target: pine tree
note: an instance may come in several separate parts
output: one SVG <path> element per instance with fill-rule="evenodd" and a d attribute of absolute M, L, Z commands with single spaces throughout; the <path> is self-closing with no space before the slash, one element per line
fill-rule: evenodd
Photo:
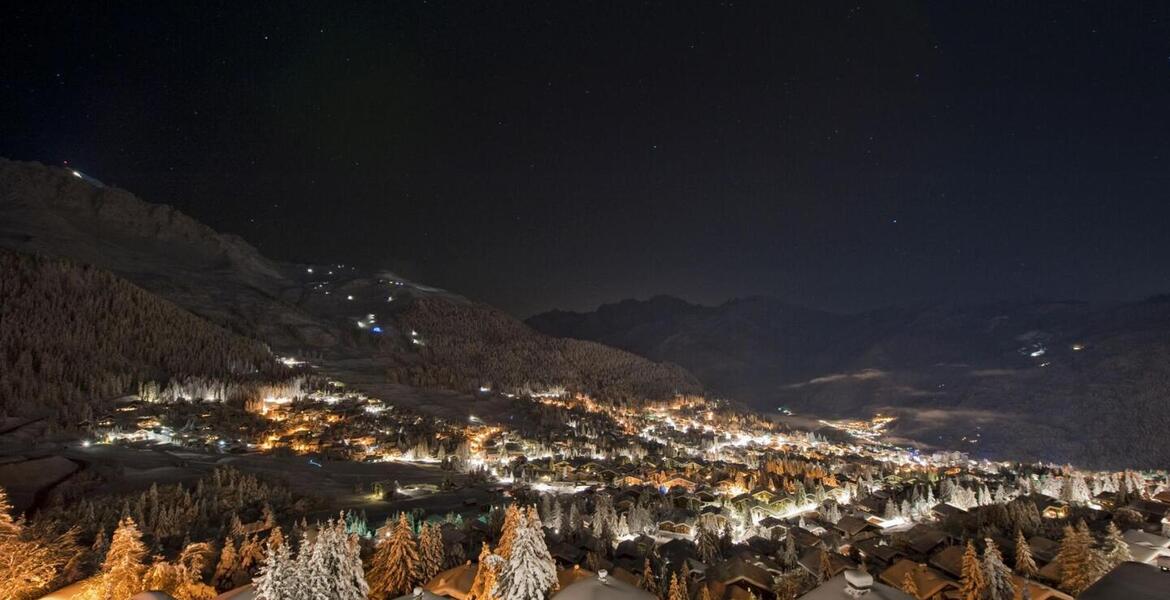
<path fill-rule="evenodd" d="M 255 600 L 296 600 L 293 595 L 294 587 L 296 583 L 296 571 L 290 555 L 288 544 L 280 543 L 279 529 L 276 529 L 268 541 L 266 557 L 260 569 L 260 573 L 254 584 L 255 594 Z"/>
<path fill-rule="evenodd" d="M 799 558 L 797 554 L 794 536 L 790 533 L 786 535 L 785 544 L 785 548 L 782 557 L 783 565 L 788 568 L 794 568 L 796 565 Z"/>
<path fill-rule="evenodd" d="M 160 560 L 156 562 L 145 572 L 142 588 L 166 592 L 177 600 L 211 600 L 217 595 L 214 588 L 202 582 L 202 573 L 206 556 L 212 551 L 208 543 L 194 543 L 186 545 L 175 562 L 171 562 Z"/>
<path fill-rule="evenodd" d="M 657 577 L 655 573 L 650 559 L 646 557 L 644 564 L 643 572 L 639 581 L 639 587 L 643 590 L 655 596 L 658 596 L 658 590 Z"/>
<path fill-rule="evenodd" d="M 347 533 L 344 513 L 336 520 L 331 520 L 319 528 L 316 541 L 308 548 L 302 547 L 296 566 L 298 573 L 295 597 L 335 600 L 366 600 L 368 589 L 361 567 L 360 552 L 356 536 Z M 303 558 L 307 551 L 308 559 Z"/>
<path fill-rule="evenodd" d="M 817 577 L 818 582 L 823 582 L 832 577 L 832 567 L 828 551 L 821 549 Z"/>
<path fill-rule="evenodd" d="M 445 556 L 444 568 L 452 568 L 464 564 L 467 560 L 463 544 L 458 541 L 446 546 L 444 550 Z"/>
<path fill-rule="evenodd" d="M 234 587 L 235 576 L 239 562 L 234 542 L 230 535 L 225 537 L 218 562 L 212 579 L 213 585 L 222 590 L 227 590 Z"/>
<path fill-rule="evenodd" d="M 498 589 L 497 585 L 499 572 L 502 566 L 502 558 L 492 553 L 486 541 L 482 546 L 479 556 L 477 572 L 467 596 L 465 600 L 499 600 Z"/>
<path fill-rule="evenodd" d="M 13 507 L 8 498 L 6 490 L 0 486 L 0 535 L 16 535 L 20 529 L 19 525 L 12 515 Z"/>
<path fill-rule="evenodd" d="M 717 538 L 709 529 L 701 529 L 698 535 L 697 544 L 698 558 L 709 567 L 715 565 L 720 559 L 720 555 Z"/>
<path fill-rule="evenodd" d="M 962 576 L 960 582 L 960 600 L 981 600 L 986 587 L 982 569 L 976 549 L 972 541 L 968 541 L 962 560 Z"/>
<path fill-rule="evenodd" d="M 284 537 L 281 528 L 278 526 L 272 529 L 267 539 L 266 546 L 269 549 L 285 545 Z"/>
<path fill-rule="evenodd" d="M 1104 568 L 1106 571 L 1111 570 L 1124 562 L 1132 560 L 1132 556 L 1128 544 L 1124 539 L 1120 530 L 1112 521 L 1107 525 L 1107 530 L 1103 548 L 1104 554 L 1103 558 L 1105 563 Z"/>
<path fill-rule="evenodd" d="M 510 558 L 512 547 L 514 543 L 520 516 L 520 510 L 516 505 L 512 504 L 507 507 L 504 514 L 504 519 L 498 544 L 495 553 L 506 560 Z"/>
<path fill-rule="evenodd" d="M 400 513 L 390 537 L 382 541 L 375 552 L 369 576 L 370 594 L 373 599 L 390 598 L 410 593 L 419 579 L 419 554 L 405 513 Z"/>
<path fill-rule="evenodd" d="M 238 559 L 238 565 L 237 576 L 233 587 L 237 587 L 243 583 L 242 579 L 248 578 L 259 566 L 264 558 L 263 548 L 254 535 L 244 539 L 237 552 Z"/>
<path fill-rule="evenodd" d="M 519 509 L 511 555 L 503 565 L 499 579 L 499 594 L 502 600 L 542 600 L 557 584 L 555 563 L 552 559 L 545 544 L 538 520 L 531 519 Z M 536 517 L 534 509 L 530 516 Z"/>
<path fill-rule="evenodd" d="M 1093 573 L 1091 540 L 1086 530 L 1065 525 L 1064 536 L 1056 559 L 1061 569 L 1061 589 L 1073 595 L 1079 594 L 1093 582 Z"/>
<path fill-rule="evenodd" d="M 1021 530 L 1017 529 L 1015 544 L 1015 569 L 1018 574 L 1026 578 L 1033 578 L 1037 576 L 1038 572 L 1037 566 L 1033 558 L 1031 549 Z"/>
<path fill-rule="evenodd" d="M 369 593 L 369 587 L 365 579 L 362 564 L 359 536 L 355 534 L 347 534 L 344 520 L 339 520 L 334 536 L 334 542 L 338 546 L 340 557 L 337 594 L 332 597 L 338 600 L 366 600 Z"/>
<path fill-rule="evenodd" d="M 436 525 L 424 524 L 419 535 L 419 583 L 426 583 L 436 576 L 443 568 L 444 560 L 444 552 L 440 528 Z"/>
<path fill-rule="evenodd" d="M 688 600 L 688 595 L 686 587 L 685 580 L 679 577 L 677 573 L 672 574 L 667 597 L 667 600 Z"/>
<path fill-rule="evenodd" d="M 104 561 L 101 568 L 101 575 L 98 581 L 98 597 L 102 600 L 122 600 L 142 591 L 143 576 L 146 568 L 143 562 L 147 551 L 141 540 L 141 535 L 134 520 L 130 517 L 123 517 L 114 533 Z"/>
<path fill-rule="evenodd" d="M 1015 594 L 1015 588 L 1011 571 L 1003 561 L 1002 556 L 993 540 L 985 539 L 985 548 L 983 558 L 983 572 L 985 583 L 985 600 L 1014 600 Z"/>

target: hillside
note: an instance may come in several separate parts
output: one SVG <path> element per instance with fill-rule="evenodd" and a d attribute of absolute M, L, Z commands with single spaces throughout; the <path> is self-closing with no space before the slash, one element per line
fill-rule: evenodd
<path fill-rule="evenodd" d="M 270 260 L 238 237 L 219 233 L 172 208 L 145 202 L 128 192 L 79 177 L 64 169 L 0 159 L 0 247 L 67 259 L 100 267 L 225 328 L 267 342 L 277 353 L 311 357 L 328 372 L 332 368 L 414 385 L 472 391 L 490 381 L 501 391 L 560 386 L 594 393 L 656 397 L 699 390 L 696 379 L 680 368 L 654 364 L 644 358 L 600 345 L 552 339 L 499 311 L 451 293 L 404 279 L 391 272 L 330 263 L 293 264 Z"/>
<path fill-rule="evenodd" d="M 66 426 L 88 421 L 113 399 L 136 391 L 139 383 L 206 378 L 222 382 L 221 389 L 230 389 L 233 383 L 283 375 L 287 371 L 260 342 L 235 335 L 102 270 L 63 261 L 0 251 L 0 307 L 4 307 L 0 327 L 0 417 L 45 418 Z"/>
<path fill-rule="evenodd" d="M 1170 444 L 1165 436 L 1170 421 L 1170 303 L 1157 300 L 1099 307 L 1082 303 L 1003 303 L 974 306 L 937 306 L 844 315 L 795 307 L 767 298 L 735 300 L 716 307 L 697 306 L 671 297 L 606 305 L 591 313 L 552 312 L 530 318 L 528 324 L 551 334 L 599 341 L 689 368 L 707 388 L 773 413 L 780 407 L 824 417 L 865 416 L 882 410 L 899 416 L 894 433 L 939 447 L 965 449 L 979 456 L 1028 458 L 1093 465 L 1163 466 L 1170 463 Z"/>
<path fill-rule="evenodd" d="M 418 333 L 419 361 L 402 361 L 402 366 L 392 369 L 403 381 L 417 385 L 437 385 L 459 389 L 473 389 L 482 386 L 498 389 L 540 392 L 558 386 L 594 391 L 597 395 L 613 399 L 668 398 L 676 394 L 697 393 L 701 389 L 694 377 L 679 367 L 651 362 L 639 356 L 594 342 L 558 338 L 537 334 L 520 322 L 500 311 L 483 305 L 445 301 L 431 297 L 417 299 L 401 316 L 401 321 Z"/>

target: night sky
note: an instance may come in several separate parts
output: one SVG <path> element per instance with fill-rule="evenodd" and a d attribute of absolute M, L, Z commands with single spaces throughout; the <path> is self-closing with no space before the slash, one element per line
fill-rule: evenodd
<path fill-rule="evenodd" d="M 858 310 L 893 304 L 992 299 L 1135 299 L 1170 290 L 1170 2 L 1095 2 L 792 3 L 656 3 L 386 2 L 357 3 L 153 2 L 135 8 L 99 9 L 97 2 L 7 3 L 0 20 L 0 156 L 72 166 L 151 201 L 171 204 L 222 231 L 240 234 L 272 258 L 391 267 L 411 278 L 454 290 L 524 316 L 551 308 L 590 309 L 603 302 L 666 293 L 705 303 L 760 293 L 823 309 Z"/>

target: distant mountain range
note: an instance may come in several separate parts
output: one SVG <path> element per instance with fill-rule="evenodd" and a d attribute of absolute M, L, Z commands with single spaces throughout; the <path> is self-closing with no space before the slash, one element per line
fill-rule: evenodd
<path fill-rule="evenodd" d="M 718 306 L 698 306 L 673 297 L 621 301 L 588 313 L 554 311 L 529 318 L 528 324 L 548 334 L 595 341 L 690 369 L 709 390 L 776 414 L 780 408 L 827 417 L 867 416 L 880 411 L 900 416 L 893 433 L 941 447 L 965 450 L 979 456 L 1077 462 L 1082 465 L 1167 467 L 1170 460 L 1170 302 L 1165 296 L 1134 303 L 1098 305 L 1075 302 L 940 305 L 840 314 L 794 306 L 767 297 L 733 300 Z"/>
<path fill-rule="evenodd" d="M 148 320 L 120 311 L 111 331 L 125 332 L 124 323 L 145 322 L 145 340 L 166 331 L 157 318 L 176 306 L 220 327 L 211 329 L 184 318 L 183 329 L 242 347 L 259 340 L 278 353 L 311 358 L 322 370 L 396 401 L 434 404 L 433 411 L 471 411 L 479 389 L 519 392 L 564 386 L 617 400 L 663 397 L 706 390 L 778 415 L 782 406 L 800 417 L 864 417 L 881 410 L 898 416 L 893 433 L 915 441 L 989 457 L 1069 461 L 1088 466 L 1168 466 L 1170 456 L 1170 297 L 1126 304 L 1094 305 L 1074 302 L 943 305 L 840 314 L 794 306 L 767 298 L 748 298 L 709 308 L 666 297 L 607 305 L 592 313 L 550 312 L 521 322 L 490 306 L 384 272 L 331 263 L 293 264 L 270 260 L 238 237 L 221 234 L 172 208 L 145 202 L 126 192 L 59 168 L 0 159 L 0 247 L 24 255 L 58 258 L 110 272 L 75 278 L 73 266 L 6 258 L 0 278 L 24 277 L 25 286 L 9 288 L 39 331 L 65 314 L 71 323 L 84 323 L 92 308 L 127 296 L 153 312 Z M 123 335 L 113 347 L 124 359 L 101 361 L 101 373 L 71 373 L 67 419 L 84 418 L 76 403 L 83 394 L 112 396 L 144 374 L 175 375 L 163 356 L 139 359 Z M 26 301 L 55 285 L 65 294 L 93 294 L 84 311 L 66 312 L 67 303 Z M 0 372 L 0 412 L 11 409 L 28 387 Z M 6 340 L 6 360 L 21 361 L 19 335 Z M 143 298 L 117 281 L 124 279 L 166 303 Z M 92 336 L 80 338 L 91 346 L 70 348 L 75 353 L 102 351 Z M 94 286 L 117 286 L 118 294 L 100 295 Z M 417 390 L 457 391 L 434 398 Z M 78 343 L 68 331 L 58 332 L 70 344 Z M 199 359 L 214 366 L 215 355 Z"/>
<path fill-rule="evenodd" d="M 617 398 L 658 398 L 701 391 L 696 379 L 679 366 L 655 363 L 635 354 L 586 341 L 557 339 L 538 332 L 498 310 L 457 295 L 402 278 L 389 271 L 369 271 L 324 260 L 316 264 L 293 264 L 270 260 L 237 236 L 222 234 L 168 206 L 148 203 L 127 192 L 61 168 L 0 159 L 0 247 L 27 255 L 61 258 L 82 265 L 93 265 L 235 333 L 267 344 L 277 353 L 308 357 L 328 372 L 343 373 L 370 385 L 447 389 L 461 392 L 541 390 L 554 385 Z"/>

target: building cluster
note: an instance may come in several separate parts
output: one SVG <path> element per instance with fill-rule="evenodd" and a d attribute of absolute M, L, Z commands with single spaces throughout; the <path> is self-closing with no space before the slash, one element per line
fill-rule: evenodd
<path fill-rule="evenodd" d="M 954 452 L 925 453 L 882 440 L 891 417 L 829 423 L 819 432 L 796 431 L 777 422 L 702 398 L 682 396 L 663 403 L 613 403 L 559 389 L 515 399 L 511 419 L 454 423 L 404 412 L 330 382 L 294 396 L 271 396 L 249 406 L 252 419 L 226 427 L 207 411 L 185 415 L 186 423 L 169 422 L 147 402 L 125 404 L 103 436 L 216 446 L 255 452 L 286 450 L 351 460 L 432 463 L 455 472 L 469 473 L 539 507 L 543 538 L 561 579 L 619 582 L 663 598 L 707 599 L 836 597 L 877 589 L 888 598 L 1071 598 L 1134 572 L 1170 565 L 1170 496 L 1166 472 L 1085 472 L 1065 466 L 993 462 Z M 477 556 L 476 542 L 491 541 L 489 507 L 477 506 L 457 525 L 449 519 L 440 526 L 446 545 L 461 544 L 455 555 Z M 456 598 L 489 598 L 470 589 L 483 564 L 468 560 L 419 583 L 420 593 Z M 1170 573 L 1160 580 L 1170 590 Z"/>

